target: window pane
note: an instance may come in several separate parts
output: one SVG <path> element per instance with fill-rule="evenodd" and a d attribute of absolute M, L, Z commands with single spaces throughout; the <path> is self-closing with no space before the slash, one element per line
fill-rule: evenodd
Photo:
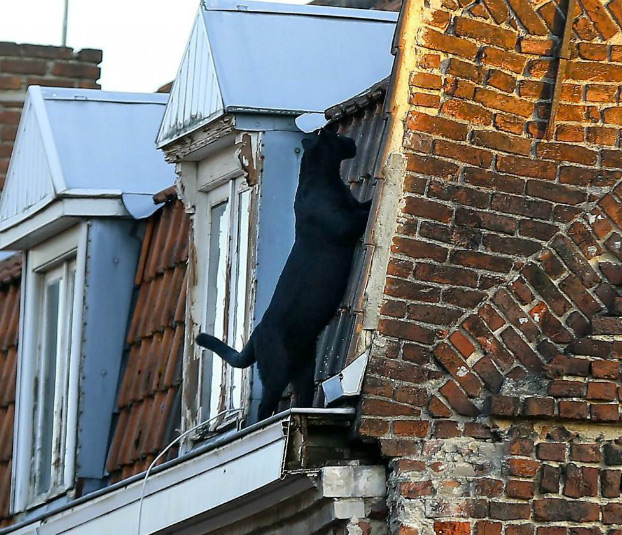
<path fill-rule="evenodd" d="M 207 295 L 207 308 L 205 328 L 205 332 L 222 339 L 226 332 L 226 300 L 228 285 L 229 218 L 229 203 L 225 202 L 212 207 L 210 211 L 210 230 L 208 254 Z M 219 405 L 220 398 L 220 388 L 211 388 L 212 382 L 220 384 L 223 372 L 223 363 L 220 358 L 206 351 L 203 361 L 203 394 L 202 398 L 203 418 L 214 416 L 222 409 Z"/>
<path fill-rule="evenodd" d="M 237 228 L 237 252 L 236 256 L 237 264 L 235 286 L 235 295 L 233 321 L 233 333 L 234 347 L 240 351 L 244 346 L 246 306 L 247 302 L 247 282 L 248 268 L 247 270 L 250 207 L 251 191 L 247 190 L 239 195 L 238 223 Z M 242 407 L 243 391 L 243 370 L 229 367 L 228 383 L 230 408 L 238 408 Z"/>
<path fill-rule="evenodd" d="M 58 394 L 56 403 L 55 420 L 61 424 L 56 434 L 57 438 L 54 447 L 54 451 L 59 458 L 58 463 L 57 483 L 62 483 L 63 470 L 60 469 L 65 464 L 63 458 L 66 446 L 68 429 L 67 424 L 69 395 L 68 397 L 71 346 L 73 319 L 73 303 L 74 299 L 76 274 L 75 261 L 67 266 L 67 281 L 64 292 L 64 297 L 63 318 L 61 318 L 62 334 L 61 353 L 58 358 L 62 360 L 62 366 L 58 373 L 56 389 Z"/>
<path fill-rule="evenodd" d="M 57 362 L 58 334 L 58 327 L 60 300 L 60 279 L 44 284 L 44 311 L 42 345 L 39 379 L 40 385 L 37 421 L 39 425 L 38 447 L 39 453 L 37 471 L 37 494 L 48 491 L 51 483 L 52 455 L 55 397 L 56 370 Z"/>

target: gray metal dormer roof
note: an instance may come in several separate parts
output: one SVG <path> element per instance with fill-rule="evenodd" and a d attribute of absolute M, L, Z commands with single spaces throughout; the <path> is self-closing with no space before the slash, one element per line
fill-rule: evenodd
<path fill-rule="evenodd" d="M 160 94 L 117 93 L 83 89 L 49 88 L 31 86 L 28 91 L 0 204 L 0 248 L 15 246 L 20 248 L 44 234 L 50 234 L 59 220 L 91 216 L 126 216 L 143 217 L 155 210 L 152 195 L 171 185 L 175 180 L 174 167 L 166 162 L 152 141 L 165 109 L 167 96 Z"/>
<path fill-rule="evenodd" d="M 397 13 L 318 6 L 305 6 L 252 2 L 233 2 L 229 0 L 204 0 L 201 5 L 171 93 L 157 139 L 158 146 L 162 147 L 227 113 L 240 112 L 296 115 L 308 112 L 319 112 L 350 97 L 390 74 L 392 64 L 391 43 L 397 17 Z"/>

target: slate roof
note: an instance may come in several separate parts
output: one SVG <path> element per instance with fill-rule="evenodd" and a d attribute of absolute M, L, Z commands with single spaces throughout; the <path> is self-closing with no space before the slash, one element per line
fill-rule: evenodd
<path fill-rule="evenodd" d="M 21 264 L 21 255 L 17 254 L 0 262 L 0 527 L 10 523 L 9 506 L 11 479 L 13 444 L 13 426 L 14 420 L 17 365 L 17 354 L 20 296 Z"/>
<path fill-rule="evenodd" d="M 186 292 L 186 266 L 188 255 L 189 221 L 181 202 L 175 198 L 174 187 L 155 198 L 160 202 L 166 202 L 163 208 L 151 216 L 148 220 L 135 280 L 137 288 L 135 305 L 131 319 L 127 339 L 129 347 L 118 397 L 118 419 L 113 435 L 107 463 L 112 483 L 145 470 L 155 457 L 174 437 L 174 432 L 180 421 L 180 390 Z"/>
<path fill-rule="evenodd" d="M 388 85 L 388 78 L 375 84 L 365 91 L 325 111 L 325 116 L 333 129 L 339 133 L 354 139 L 357 145 L 357 153 L 355 157 L 344 161 L 341 168 L 342 177 L 350 187 L 354 197 L 361 201 L 372 198 L 378 185 L 378 159 L 385 126 L 384 99 Z M 316 369 L 316 381 L 322 381 L 340 372 L 347 363 L 357 356 L 352 353 L 355 348 L 353 335 L 360 331 L 364 293 L 372 256 L 372 247 L 363 236 L 363 245 L 357 249 L 347 290 L 338 312 L 319 339 L 318 348 L 319 356 Z"/>

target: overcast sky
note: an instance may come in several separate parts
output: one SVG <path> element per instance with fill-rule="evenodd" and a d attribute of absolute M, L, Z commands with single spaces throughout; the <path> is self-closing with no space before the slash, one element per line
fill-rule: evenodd
<path fill-rule="evenodd" d="M 102 89 L 114 91 L 128 91 L 151 92 L 174 79 L 199 5 L 199 0 L 69 0 L 68 38 L 67 45 L 77 50 L 85 48 L 98 48 L 104 51 L 101 80 Z M 49 45 L 61 45 L 64 0 L 0 0 L 0 41 Z M 306 1 L 288 0 L 288 3 L 307 3 Z"/>

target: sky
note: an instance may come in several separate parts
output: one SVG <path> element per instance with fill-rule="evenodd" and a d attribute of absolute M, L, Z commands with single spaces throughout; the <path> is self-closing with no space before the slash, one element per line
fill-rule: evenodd
<path fill-rule="evenodd" d="M 103 50 L 102 74 L 100 80 L 103 89 L 111 91 L 152 92 L 174 79 L 199 6 L 199 0 L 68 0 L 69 6 L 67 45 L 77 51 L 86 48 L 97 48 Z M 65 0 L 0 0 L 0 41 L 60 46 L 62 41 L 63 16 Z M 288 0 L 288 3 L 307 3 L 307 0 Z"/>

